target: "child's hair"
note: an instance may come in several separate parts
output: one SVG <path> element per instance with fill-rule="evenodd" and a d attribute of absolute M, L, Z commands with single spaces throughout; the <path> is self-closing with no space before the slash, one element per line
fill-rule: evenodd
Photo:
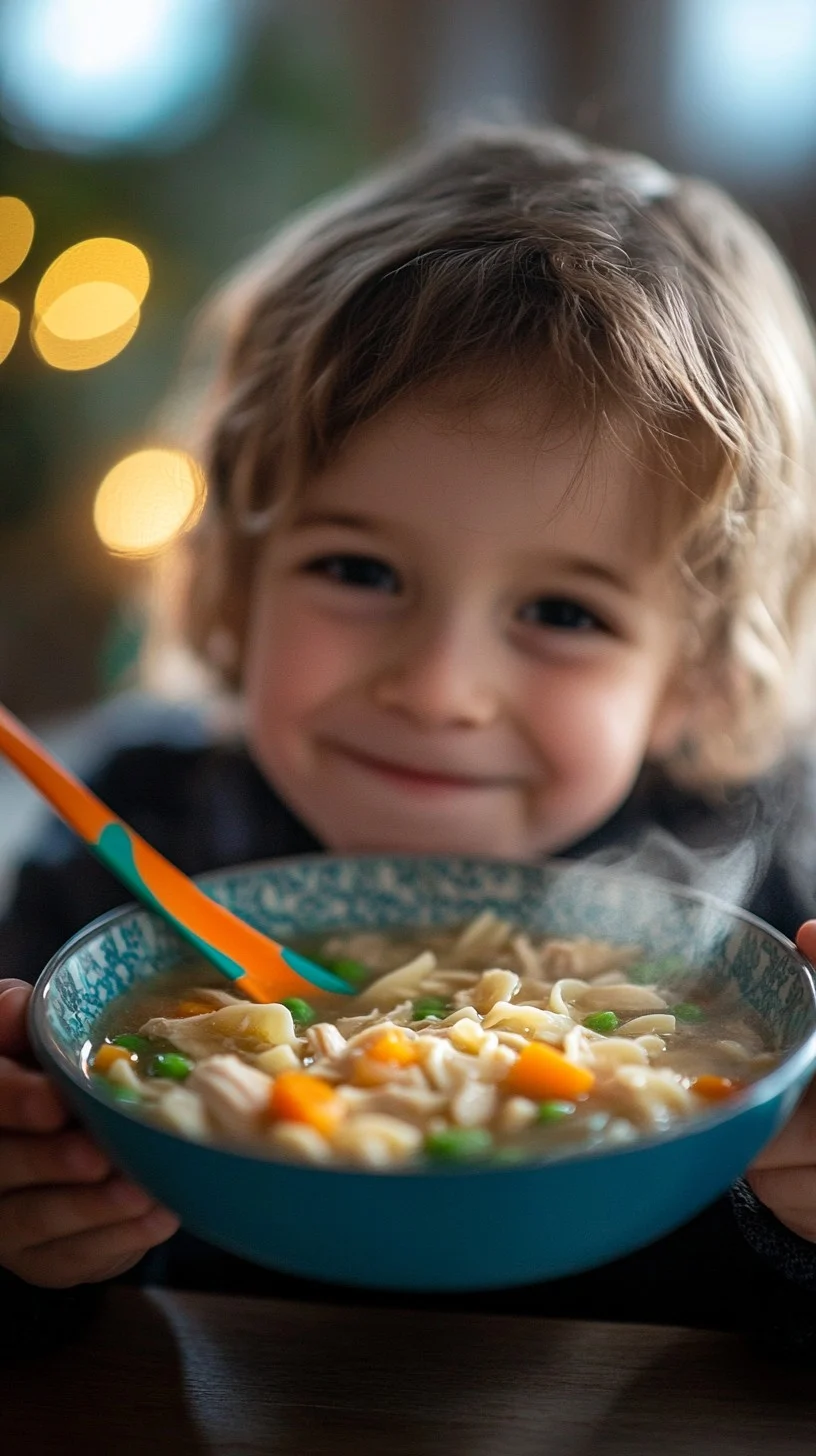
<path fill-rule="evenodd" d="M 688 683 L 695 704 L 688 738 L 665 768 L 677 780 L 708 791 L 745 780 L 770 765 L 812 719 L 816 696 L 810 637 L 816 629 L 816 352 L 807 311 L 787 268 L 763 232 L 726 196 L 706 182 L 673 176 L 643 157 L 606 150 L 555 128 L 478 127 L 408 155 L 361 187 L 339 193 L 283 231 L 235 279 L 215 305 L 221 358 L 205 402 L 197 444 L 211 484 L 207 510 L 187 545 L 191 556 L 185 626 L 188 642 L 237 684 L 248 587 L 260 537 L 355 428 L 396 398 L 433 381 L 475 379 L 495 390 L 525 382 L 525 396 L 535 410 L 537 381 L 551 412 L 554 389 L 598 429 L 616 429 L 622 417 L 635 424 L 639 448 L 673 467 L 661 476 L 683 504 L 683 533 L 677 549 L 690 593 Z M 230 639 L 238 644 L 233 664 L 221 649 Z"/>

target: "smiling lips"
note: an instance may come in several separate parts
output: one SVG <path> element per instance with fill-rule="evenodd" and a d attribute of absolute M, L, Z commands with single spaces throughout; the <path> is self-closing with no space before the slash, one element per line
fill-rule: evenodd
<path fill-rule="evenodd" d="M 521 778 L 508 776 L 484 776 L 443 773 L 396 763 L 342 745 L 332 745 L 332 749 L 353 762 L 391 782 L 403 787 L 429 791 L 460 790 L 482 790 L 519 786 Z"/>

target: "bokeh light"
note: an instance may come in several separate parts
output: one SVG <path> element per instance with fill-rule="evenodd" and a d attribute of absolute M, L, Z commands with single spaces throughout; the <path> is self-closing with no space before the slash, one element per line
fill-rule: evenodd
<path fill-rule="evenodd" d="M 218 110 L 228 90 L 241 40 L 243 7 L 234 0 L 141 0 L 131 5 L 115 0 L 6 0 L 0 8 L 0 109 L 24 142 L 71 152 L 96 152 L 157 141 L 162 146 L 182 144 L 199 131 Z"/>
<path fill-rule="evenodd" d="M 62 339 L 92 339 L 120 328 L 132 319 L 139 306 L 131 292 L 119 284 L 99 281 L 80 284 L 66 291 L 51 305 L 43 319 L 50 332 Z"/>
<path fill-rule="evenodd" d="M 190 455 L 180 449 L 154 448 L 137 452 L 120 460 L 105 476 L 97 492 L 93 514 L 95 528 L 102 543 L 113 554 L 130 557 L 148 557 L 161 551 L 192 526 L 200 516 L 206 498 L 206 485 L 202 469 Z"/>
<path fill-rule="evenodd" d="M 56 258 L 42 277 L 35 297 L 32 339 L 35 348 L 45 362 L 63 370 L 78 370 L 92 368 L 109 361 L 125 347 L 139 327 L 141 304 L 149 287 L 150 271 L 147 259 L 139 248 L 125 240 L 114 238 L 87 239 L 66 250 Z"/>
<path fill-rule="evenodd" d="M 811 167 L 816 147 L 816 8 L 811 0 L 774 0 L 773 6 L 762 0 L 685 0 L 673 8 L 669 99 L 684 145 L 712 165 L 726 168 L 731 176 L 743 175 L 775 185 Z"/>
<path fill-rule="evenodd" d="M 88 339 L 65 339 L 51 332 L 43 320 L 33 322 L 31 334 L 32 342 L 36 351 L 44 362 L 63 371 L 80 371 L 95 368 L 108 362 L 122 352 L 137 330 L 140 319 L 138 308 L 127 323 L 102 336 Z"/>
<path fill-rule="evenodd" d="M 0 364 L 7 357 L 14 345 L 20 326 L 20 311 L 8 301 L 0 299 Z"/>
<path fill-rule="evenodd" d="M 100 237 L 84 240 L 61 253 L 48 268 L 40 281 L 35 298 L 35 314 L 41 318 L 66 290 L 91 282 L 103 281 L 117 284 L 131 293 L 138 307 L 148 291 L 150 276 L 149 264 L 143 252 L 133 244 L 119 238 Z"/>
<path fill-rule="evenodd" d="M 5 281 L 20 267 L 29 252 L 34 234 L 34 219 L 30 209 L 21 199 L 13 196 L 1 196 L 0 201 L 0 282 Z"/>

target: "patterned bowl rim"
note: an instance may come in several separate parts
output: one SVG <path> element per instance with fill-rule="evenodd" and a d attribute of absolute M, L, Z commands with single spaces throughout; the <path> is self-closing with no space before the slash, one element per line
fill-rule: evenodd
<path fill-rule="evenodd" d="M 694 1137 L 745 1114 L 778 1097 L 816 1064 L 816 1028 L 776 1066 L 727 1103 L 717 1105 L 711 1112 L 674 1125 L 653 1136 L 612 1147 L 601 1145 L 512 1162 L 432 1167 L 419 1166 L 385 1170 L 307 1164 L 266 1154 L 256 1155 L 215 1139 L 199 1142 L 152 1123 L 122 1105 L 111 1102 L 82 1071 L 55 1040 L 47 1017 L 48 1001 L 55 977 L 69 957 L 136 911 L 147 920 L 160 920 L 156 913 L 133 900 L 103 914 L 76 933 L 52 955 L 35 984 L 28 1008 L 28 1033 L 38 1062 L 54 1069 L 116 1117 L 139 1124 L 161 1139 L 228 1157 L 239 1164 L 286 1168 L 315 1178 L 353 1175 L 357 1179 L 483 1177 L 525 1173 L 563 1165 L 629 1157 Z M 783 948 L 802 979 L 816 1014 L 816 969 L 791 940 L 761 918 L 706 891 L 641 872 L 629 872 L 587 861 L 552 858 L 537 864 L 476 855 L 384 854 L 375 852 L 350 855 L 303 854 L 228 866 L 192 877 L 203 886 L 226 877 L 255 875 L 320 863 L 355 865 L 380 861 L 396 865 L 445 863 L 464 868 L 571 870 L 585 868 L 617 882 L 635 880 L 663 896 L 667 895 L 706 905 L 756 929 Z"/>

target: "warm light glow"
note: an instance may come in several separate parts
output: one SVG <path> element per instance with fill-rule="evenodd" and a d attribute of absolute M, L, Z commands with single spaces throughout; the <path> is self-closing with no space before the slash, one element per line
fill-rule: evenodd
<path fill-rule="evenodd" d="M 143 252 L 136 246 L 121 239 L 104 237 L 85 240 L 69 248 L 57 257 L 44 274 L 37 289 L 34 308 L 37 319 L 42 318 L 61 295 L 82 285 L 101 282 L 117 285 L 131 294 L 137 307 L 141 305 L 148 290 L 150 279 L 149 264 Z"/>
<path fill-rule="evenodd" d="M 4 281 L 19 268 L 29 252 L 34 237 L 34 218 L 29 208 L 21 199 L 11 196 L 2 196 L 0 200 L 0 282 Z"/>
<path fill-rule="evenodd" d="M 83 241 L 60 254 L 43 275 L 36 293 L 31 334 L 34 347 L 44 361 L 56 368 L 75 371 L 97 367 L 115 357 L 130 342 L 140 323 L 140 306 L 149 288 L 150 274 L 147 258 L 136 245 L 114 238 L 96 238 Z"/>
<path fill-rule="evenodd" d="M 7 301 L 0 299 L 0 364 L 8 356 L 15 342 L 20 324 L 20 311 Z"/>
<path fill-rule="evenodd" d="M 41 322 L 50 333 L 63 340 L 84 340 L 95 339 L 119 329 L 139 314 L 139 306 L 131 291 L 117 283 L 101 282 L 87 282 L 68 289 L 43 314 Z"/>
<path fill-rule="evenodd" d="M 101 337 L 89 339 L 63 339 L 52 333 L 43 321 L 34 324 L 31 333 L 32 344 L 44 362 L 63 371 L 79 371 L 97 367 L 108 362 L 119 354 L 127 345 L 137 330 L 140 319 L 140 312 L 137 308 L 130 320 L 120 327 Z"/>
<path fill-rule="evenodd" d="M 99 487 L 94 507 L 94 524 L 101 541 L 114 554 L 135 557 L 149 556 L 160 551 L 195 523 L 203 509 L 206 487 L 202 470 L 195 460 L 183 451 L 168 449 L 148 449 L 126 457 L 110 470 Z"/>

